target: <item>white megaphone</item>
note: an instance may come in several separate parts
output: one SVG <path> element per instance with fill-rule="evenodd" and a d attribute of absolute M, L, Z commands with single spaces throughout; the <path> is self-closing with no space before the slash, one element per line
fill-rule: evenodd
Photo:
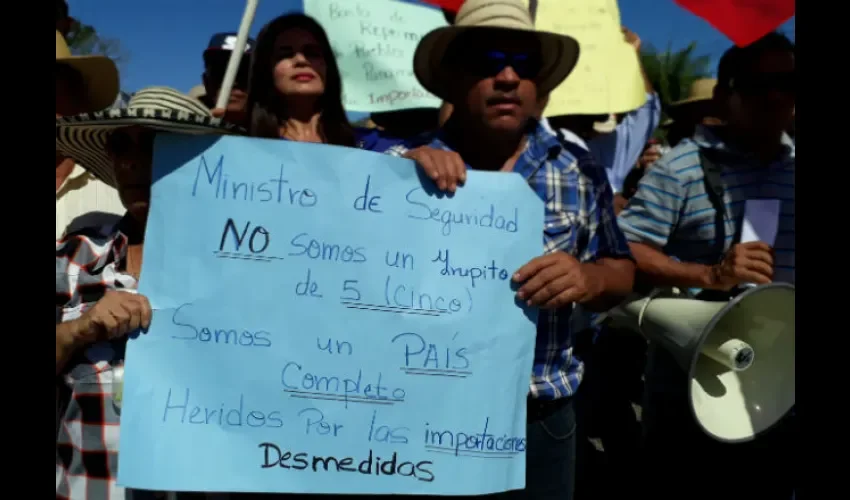
<path fill-rule="evenodd" d="M 741 442 L 751 440 L 777 423 L 795 405 L 795 287 L 781 282 L 749 288 L 729 301 L 713 302 L 684 297 L 674 292 L 657 290 L 648 296 L 630 298 L 607 315 L 615 324 L 640 332 L 649 340 L 659 344 L 672 354 L 689 377 L 689 400 L 693 416 L 706 434 L 721 442 Z"/>

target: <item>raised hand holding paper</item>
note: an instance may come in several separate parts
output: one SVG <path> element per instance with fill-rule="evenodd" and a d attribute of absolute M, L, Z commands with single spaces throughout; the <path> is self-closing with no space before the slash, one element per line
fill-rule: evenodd
<path fill-rule="evenodd" d="M 347 111 L 379 112 L 424 107 L 438 108 L 442 102 L 420 86 L 413 72 L 413 55 L 420 38 L 435 28 L 447 25 L 441 10 L 402 2 L 388 0 L 376 1 L 304 0 L 304 12 L 319 21 L 328 33 L 344 82 L 344 105 Z"/>
<path fill-rule="evenodd" d="M 473 495 L 523 488 L 525 480 L 525 406 L 536 328 L 536 312 L 519 307 L 510 284 L 513 272 L 542 251 L 542 203 L 518 174 L 472 173 L 454 198 L 430 195 L 412 161 L 346 148 L 260 139 L 159 136 L 154 157 L 154 182 L 141 289 L 156 310 L 149 333 L 129 343 L 121 424 L 120 483 L 134 488 L 175 491 L 440 494 Z"/>

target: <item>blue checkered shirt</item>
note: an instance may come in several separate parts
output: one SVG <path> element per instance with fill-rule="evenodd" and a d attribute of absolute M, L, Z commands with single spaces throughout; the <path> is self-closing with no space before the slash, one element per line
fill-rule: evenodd
<path fill-rule="evenodd" d="M 625 237 L 618 227 L 613 208 L 613 197 L 604 168 L 597 164 L 589 153 L 576 145 L 561 140 L 538 123 L 529 134 L 526 149 L 516 162 L 513 171 L 523 176 L 530 186 L 545 203 L 543 245 L 545 253 L 564 251 L 574 256 L 581 262 L 590 262 L 603 257 L 632 258 Z M 583 363 L 573 356 L 573 333 L 586 326 L 574 316 L 572 306 L 555 311 L 541 310 L 538 319 L 536 344 L 530 387 L 532 397 L 548 400 L 571 396 L 576 392 L 583 376 Z M 428 146 L 437 149 L 452 150 L 444 141 L 441 133 Z M 387 153 L 399 156 L 407 151 L 402 147 L 396 146 Z"/>

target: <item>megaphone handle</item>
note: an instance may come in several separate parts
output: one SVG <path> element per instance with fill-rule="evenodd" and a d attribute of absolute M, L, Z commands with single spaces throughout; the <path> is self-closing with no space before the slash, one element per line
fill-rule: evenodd
<path fill-rule="evenodd" d="M 646 311 L 651 302 L 658 296 L 662 294 L 664 290 L 660 288 L 655 288 L 645 297 L 644 302 L 641 307 L 638 317 L 637 323 L 639 332 L 644 336 L 647 334 L 642 330 L 643 322 L 643 318 Z"/>
<path fill-rule="evenodd" d="M 733 297 L 750 289 L 757 287 L 758 285 L 754 283 L 742 283 L 734 288 L 731 292 Z"/>

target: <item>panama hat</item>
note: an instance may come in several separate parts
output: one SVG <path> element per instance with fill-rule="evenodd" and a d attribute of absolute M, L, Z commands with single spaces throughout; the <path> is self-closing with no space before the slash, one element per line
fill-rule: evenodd
<path fill-rule="evenodd" d="M 117 68 L 112 60 L 103 56 L 76 56 L 72 55 L 65 39 L 57 29 L 56 34 L 56 62 L 69 66 L 81 75 L 87 97 L 88 111 L 97 111 L 110 107 L 115 101 L 119 94 L 119 76 Z"/>
<path fill-rule="evenodd" d="M 245 132 L 240 127 L 211 116 L 210 110 L 199 101 L 168 87 L 151 87 L 135 92 L 125 108 L 107 110 L 56 119 L 56 151 L 74 160 L 109 185 L 116 186 L 112 163 L 107 153 L 106 144 L 109 135 L 116 129 L 133 126 L 141 126 L 161 131 L 196 135 L 215 134 L 222 135 Z"/>
<path fill-rule="evenodd" d="M 670 104 L 667 114 L 675 121 L 678 116 L 679 120 L 692 111 L 709 110 L 712 103 L 714 89 L 717 84 L 717 79 L 705 78 L 694 80 L 689 89 L 688 97 Z"/>
<path fill-rule="evenodd" d="M 528 32 L 536 35 L 540 42 L 543 62 L 540 72 L 535 80 L 540 94 L 546 94 L 558 86 L 570 73 L 576 65 L 579 54 L 579 46 L 576 40 L 568 36 L 546 32 L 536 31 L 529 11 L 523 0 L 466 0 L 456 15 L 453 25 L 438 28 L 428 33 L 420 40 L 414 55 L 414 71 L 420 84 L 430 92 L 445 100 L 447 96 L 447 85 L 452 79 L 452 71 L 443 63 L 451 43 L 462 33 L 474 30 L 491 30 Z"/>

